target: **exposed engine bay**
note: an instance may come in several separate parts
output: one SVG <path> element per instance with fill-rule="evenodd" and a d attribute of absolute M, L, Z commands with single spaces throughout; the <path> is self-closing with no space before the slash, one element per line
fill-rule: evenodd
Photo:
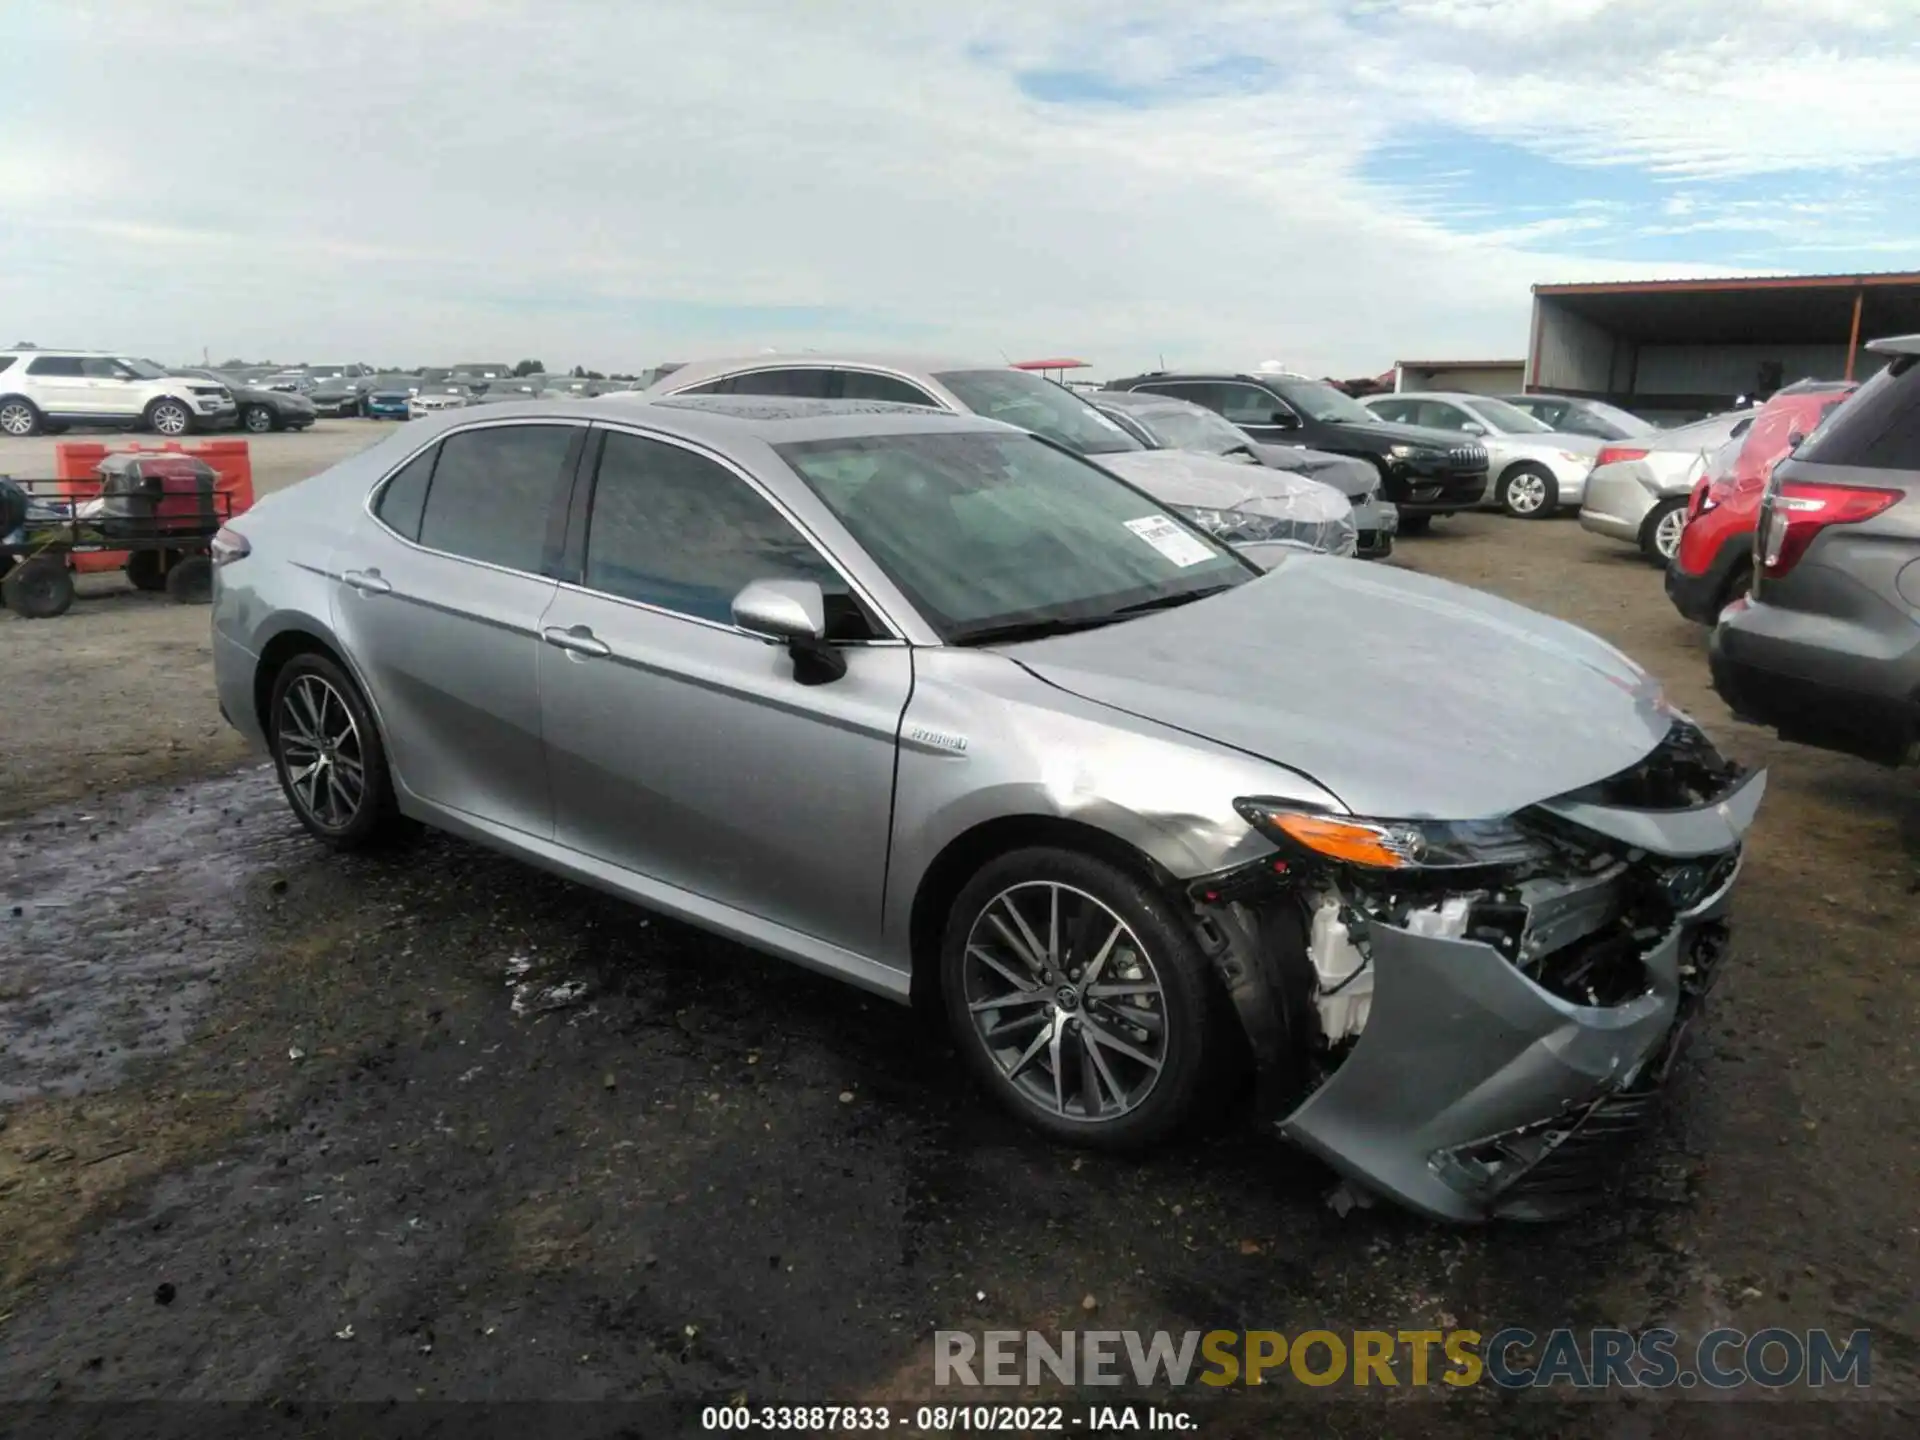
<path fill-rule="evenodd" d="M 1739 868 L 1742 835 L 1764 780 L 1724 761 L 1691 722 L 1677 721 L 1665 741 L 1633 770 L 1497 822 L 1410 823 L 1404 837 L 1387 824 L 1330 817 L 1325 828 L 1373 826 L 1384 839 L 1361 863 L 1343 863 L 1300 845 L 1190 888 L 1203 931 L 1252 1041 L 1272 1100 L 1295 1108 L 1281 1128 L 1325 1111 L 1358 1106 L 1361 1114 L 1339 1117 L 1371 1148 L 1382 1144 L 1376 1111 L 1398 1109 L 1417 1119 L 1404 1162 L 1459 1189 L 1474 1175 L 1488 1198 L 1527 1167 L 1471 1157 L 1517 1154 L 1506 1133 L 1534 1127 L 1555 1138 L 1524 1151 L 1536 1165 L 1580 1125 L 1563 1117 L 1647 1078 L 1655 1052 L 1705 986 L 1699 969 L 1719 955 L 1725 927 L 1717 921 Z M 1372 1039 L 1387 986 L 1405 985 L 1387 1039 Z M 1411 1041 L 1430 1077 L 1423 1087 L 1395 1070 Z M 1335 1134 L 1310 1137 L 1336 1164 L 1346 1160 Z M 1682 836 L 1662 851 L 1621 836 Z M 1432 865 L 1388 863 L 1399 854 L 1430 856 Z M 1460 1054 L 1445 1054 L 1450 1027 L 1458 1029 Z M 1368 1075 L 1345 1083 L 1359 1055 Z M 1711 821 L 1720 848 L 1701 850 Z M 1565 1058 L 1582 1050 L 1588 1058 L 1570 1071 Z M 1575 823 L 1567 814 L 1592 815 L 1595 825 Z M 1342 1166 L 1366 1179 L 1370 1165 Z M 1321 1106 L 1322 1089 L 1343 1094 Z"/>

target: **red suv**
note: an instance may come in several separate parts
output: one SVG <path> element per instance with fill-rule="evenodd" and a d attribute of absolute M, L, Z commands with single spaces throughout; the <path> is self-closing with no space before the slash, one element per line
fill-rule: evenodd
<path fill-rule="evenodd" d="M 1800 381 L 1776 393 L 1761 409 L 1736 449 L 1724 448 L 1689 498 L 1687 522 L 1666 573 L 1666 592 L 1683 617 L 1712 626 L 1726 606 L 1747 593 L 1751 583 L 1753 538 L 1767 484 L 1775 466 L 1856 389 L 1852 382 Z M 1723 460 L 1731 452 L 1731 465 Z"/>

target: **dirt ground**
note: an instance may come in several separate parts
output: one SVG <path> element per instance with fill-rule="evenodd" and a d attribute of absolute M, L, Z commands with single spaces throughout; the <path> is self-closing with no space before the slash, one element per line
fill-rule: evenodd
<path fill-rule="evenodd" d="M 927 1398 L 934 1329 L 1390 1329 L 1572 1325 L 1872 1329 L 1872 1403 L 1715 1404 L 1518 1398 L 1483 1387 L 1412 1405 L 1375 1392 L 1234 1394 L 1202 1406 L 1202 1434 L 1503 1434 L 1911 1433 L 1920 1396 L 1920 974 L 1920 778 L 1782 744 L 1732 720 L 1707 687 L 1702 633 L 1671 612 L 1655 570 L 1573 524 L 1471 516 L 1402 544 L 1400 563 L 1495 591 L 1591 627 L 1650 667 L 1733 754 L 1771 769 L 1724 973 L 1656 1133 L 1613 1204 L 1562 1226 L 1449 1230 L 1382 1209 L 1334 1213 L 1328 1172 L 1278 1143 L 1245 1105 L 1152 1159 L 1123 1161 L 1046 1146 L 976 1100 L 943 1041 L 891 1006 L 444 838 L 374 858 L 326 856 L 297 832 L 267 771 L 238 754 L 212 710 L 201 612 L 105 600 L 56 622 L 0 622 L 0 1115 L 0 1399 L 807 1401 Z M 694 1429 L 683 1404 L 629 1430 Z"/>
<path fill-rule="evenodd" d="M 211 691 L 207 611 L 134 590 L 117 571 L 81 578 L 80 597 L 68 614 L 54 621 L 23 621 L 0 607 L 0 817 L 25 814 L 51 803 L 110 793 L 132 782 L 213 771 L 242 759 L 245 751 L 221 720 Z M 305 432 L 248 437 L 256 494 L 272 493 L 357 452 L 391 432 L 393 422 L 321 420 Z M 0 474 L 23 479 L 51 477 L 55 472 L 55 439 L 0 437 Z M 94 442 L 158 444 L 157 437 L 76 432 L 64 438 Z"/>

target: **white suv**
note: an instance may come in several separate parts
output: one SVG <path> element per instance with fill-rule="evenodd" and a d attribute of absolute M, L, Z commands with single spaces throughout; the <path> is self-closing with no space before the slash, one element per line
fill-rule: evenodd
<path fill-rule="evenodd" d="M 110 425 L 151 429 L 168 437 L 233 423 L 237 415 L 235 399 L 224 385 L 198 377 L 173 375 L 149 361 L 98 352 L 39 350 L 0 351 L 0 434 L 16 436 L 61 432 L 71 424 Z"/>

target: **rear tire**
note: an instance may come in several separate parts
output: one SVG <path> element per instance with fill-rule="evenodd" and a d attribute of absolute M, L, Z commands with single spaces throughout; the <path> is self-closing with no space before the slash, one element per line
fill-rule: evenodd
<path fill-rule="evenodd" d="M 939 977 L 946 1015 L 966 1066 L 999 1103 L 1028 1124 L 1058 1140 L 1103 1149 L 1136 1149 L 1161 1141 L 1192 1119 L 1213 1069 L 1207 1041 L 1214 1032 L 1216 997 L 1208 965 L 1189 924 L 1161 895 L 1125 870 L 1086 854 L 1054 847 L 1030 847 L 985 864 L 955 899 L 943 936 Z"/>
<path fill-rule="evenodd" d="M 75 595 L 73 577 L 64 560 L 50 556 L 39 556 L 21 563 L 0 581 L 0 598 L 4 598 L 6 606 L 23 619 L 55 618 L 69 610 Z"/>
<path fill-rule="evenodd" d="M 203 555 L 191 555 L 176 560 L 165 572 L 164 586 L 167 594 L 176 604 L 209 604 L 212 598 L 213 570 L 211 560 Z"/>
<path fill-rule="evenodd" d="M 140 550 L 129 553 L 125 567 L 127 578 L 134 588 L 144 592 L 157 593 L 166 590 L 169 567 L 179 558 L 176 552 L 153 550 Z"/>
<path fill-rule="evenodd" d="M 1550 517 L 1555 511 L 1558 501 L 1557 479 L 1545 467 L 1531 463 L 1522 463 L 1513 466 L 1501 475 L 1496 491 L 1496 496 L 1504 512 L 1512 517 L 1520 519 L 1540 519 Z"/>
<path fill-rule="evenodd" d="M 340 851 L 366 848 L 403 832 L 382 741 L 358 687 L 337 662 L 317 652 L 305 652 L 290 659 L 275 676 L 266 721 L 267 737 L 281 786 L 296 817 L 312 836 Z"/>
<path fill-rule="evenodd" d="M 1670 562 L 1678 547 L 1680 536 L 1686 525 L 1685 500 L 1671 499 L 1662 502 L 1651 511 L 1642 524 L 1638 541 L 1642 554 L 1650 563 L 1663 568 Z"/>

